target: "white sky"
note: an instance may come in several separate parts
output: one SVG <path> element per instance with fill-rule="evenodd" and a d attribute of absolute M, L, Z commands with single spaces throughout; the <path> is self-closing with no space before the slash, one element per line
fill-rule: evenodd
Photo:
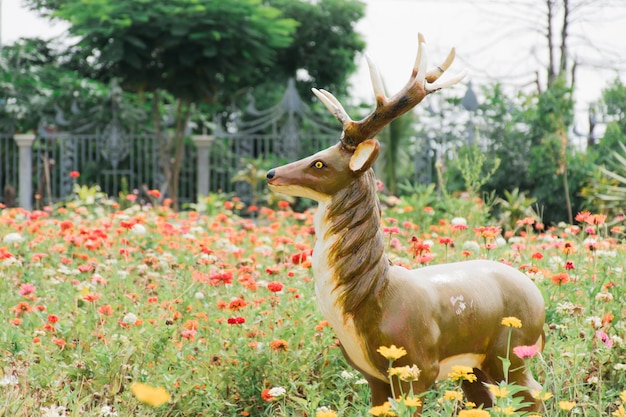
<path fill-rule="evenodd" d="M 412 67 L 417 46 L 417 31 L 425 34 L 429 59 L 432 65 L 438 65 L 452 46 L 456 47 L 457 60 L 449 71 L 455 73 L 466 67 L 471 71 L 467 79 L 473 81 L 474 86 L 484 84 L 490 80 L 497 80 L 511 89 L 533 88 L 537 71 L 545 87 L 546 40 L 542 33 L 545 17 L 545 1 L 539 0 L 365 0 L 367 13 L 357 28 L 367 41 L 367 52 L 376 62 L 391 95 L 405 83 Z M 626 82 L 626 0 L 605 0 L 602 7 L 589 7 L 575 11 L 570 31 L 572 38 L 571 52 L 580 62 L 577 73 L 577 123 L 582 131 L 586 130 L 586 111 L 590 102 L 597 100 L 608 83 L 618 76 Z M 21 0 L 1 0 L 1 42 L 6 45 L 24 36 L 49 38 L 65 32 L 64 24 L 53 25 L 21 7 Z M 354 94 L 364 100 L 373 100 L 365 59 L 359 58 L 359 72 L 353 78 Z M 454 88 L 465 91 L 465 84 Z M 622 68 L 620 72 L 609 68 Z"/>

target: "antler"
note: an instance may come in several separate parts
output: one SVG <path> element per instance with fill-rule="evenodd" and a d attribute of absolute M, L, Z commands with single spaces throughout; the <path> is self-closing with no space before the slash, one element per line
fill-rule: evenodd
<path fill-rule="evenodd" d="M 455 57 L 455 51 L 453 47 L 445 60 L 437 69 L 426 72 L 427 58 L 424 49 L 425 40 L 421 32 L 418 36 L 418 50 L 413 70 L 408 82 L 400 91 L 391 98 L 387 98 L 384 91 L 382 80 L 376 67 L 370 57 L 366 55 L 373 87 L 376 98 L 376 109 L 370 114 L 360 121 L 355 122 L 350 118 L 341 104 L 330 92 L 313 88 L 313 92 L 330 111 L 343 124 L 343 131 L 341 139 L 342 144 L 349 149 L 354 149 L 358 144 L 367 139 L 372 138 L 394 119 L 400 116 L 421 102 L 425 96 L 440 89 L 456 84 L 464 78 L 467 72 L 465 70 L 447 81 L 439 80 L 440 76 L 449 68 Z"/>

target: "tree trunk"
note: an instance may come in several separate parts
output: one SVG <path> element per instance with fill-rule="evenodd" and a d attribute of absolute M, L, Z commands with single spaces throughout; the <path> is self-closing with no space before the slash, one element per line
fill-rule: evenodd
<path fill-rule="evenodd" d="M 548 76 L 547 83 L 548 87 L 551 86 L 556 76 L 555 66 L 554 59 L 554 52 L 553 32 L 554 4 L 554 0 L 546 0 L 547 12 L 547 31 L 546 35 L 548 43 Z"/>
<path fill-rule="evenodd" d="M 563 0 L 563 6 L 564 8 L 561 35 L 560 56 L 559 75 L 564 74 L 567 68 L 568 49 L 567 46 L 568 37 L 569 21 L 569 11 L 570 13 L 569 4 L 569 0 Z"/>
<path fill-rule="evenodd" d="M 184 153 L 185 133 L 192 107 L 191 103 L 179 99 L 176 112 L 176 126 L 173 139 L 174 153 L 172 158 L 170 182 L 169 187 L 172 200 L 172 205 L 175 210 L 179 210 L 179 201 L 178 197 L 179 191 L 180 174 L 184 157 Z"/>

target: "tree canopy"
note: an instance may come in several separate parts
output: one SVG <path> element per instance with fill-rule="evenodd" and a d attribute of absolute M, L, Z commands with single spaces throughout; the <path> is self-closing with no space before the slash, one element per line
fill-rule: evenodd
<path fill-rule="evenodd" d="M 125 0 L 113 2 L 94 2 L 68 1 L 60 3 L 54 15 L 71 23 L 70 33 L 80 39 L 73 54 L 75 59 L 91 63 L 93 77 L 105 82 L 116 77 L 125 89 L 137 92 L 163 90 L 187 101 L 213 100 L 218 94 L 253 84 L 263 78 L 263 73 L 270 65 L 278 49 L 287 47 L 297 24 L 295 20 L 283 18 L 279 10 L 261 4 L 261 0 L 165 0 L 157 2 L 146 0 Z"/>

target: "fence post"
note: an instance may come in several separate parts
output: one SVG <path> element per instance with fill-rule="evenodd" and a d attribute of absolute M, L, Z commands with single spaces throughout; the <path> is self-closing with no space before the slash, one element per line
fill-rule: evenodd
<path fill-rule="evenodd" d="M 215 137 L 211 135 L 193 135 L 192 139 L 197 149 L 197 196 L 208 196 L 210 189 L 210 150 L 211 144 Z"/>
<path fill-rule="evenodd" d="M 20 207 L 28 211 L 32 211 L 32 197 L 33 191 L 32 166 L 32 145 L 36 137 L 36 134 L 15 134 L 14 139 L 19 149 L 19 198 L 18 202 Z"/>

